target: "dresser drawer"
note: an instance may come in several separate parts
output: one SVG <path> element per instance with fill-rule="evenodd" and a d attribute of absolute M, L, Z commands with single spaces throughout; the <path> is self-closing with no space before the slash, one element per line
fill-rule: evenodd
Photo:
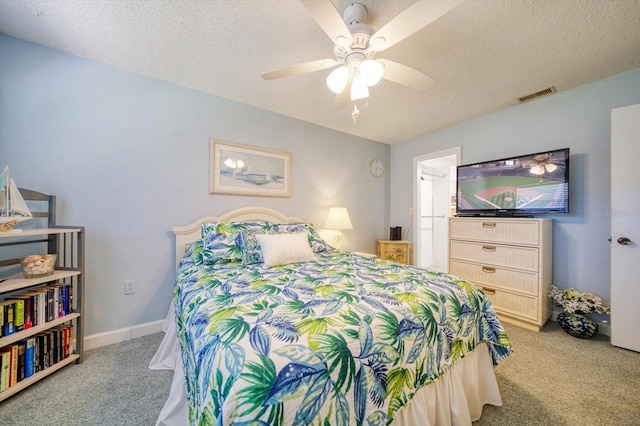
<path fill-rule="evenodd" d="M 495 289 L 488 287 L 477 286 L 483 289 L 498 314 L 503 313 L 512 315 L 535 322 L 539 321 L 538 312 L 539 302 L 537 298 L 506 292 L 499 289 Z"/>
<path fill-rule="evenodd" d="M 450 224 L 450 237 L 453 239 L 459 239 L 501 243 L 506 243 L 516 245 L 522 244 L 531 245 L 540 245 L 540 237 L 539 222 L 535 220 L 499 219 L 476 219 L 454 218 Z"/>
<path fill-rule="evenodd" d="M 513 270 L 474 263 L 463 262 L 451 259 L 449 266 L 449 273 L 473 282 L 480 286 L 487 285 L 493 288 L 505 288 L 515 292 L 533 296 L 537 296 L 539 291 L 538 285 L 538 273 L 532 272 Z"/>
<path fill-rule="evenodd" d="M 450 249 L 450 257 L 453 259 L 460 259 L 471 262 L 476 262 L 493 266 L 502 266 L 517 269 L 522 269 L 534 272 L 537 272 L 539 268 L 539 250 L 536 248 L 499 245 L 488 243 L 470 242 L 451 240 Z"/>

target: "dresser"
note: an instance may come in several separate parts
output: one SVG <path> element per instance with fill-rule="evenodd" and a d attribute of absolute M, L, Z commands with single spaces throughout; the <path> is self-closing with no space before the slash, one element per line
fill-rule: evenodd
<path fill-rule="evenodd" d="M 409 264 L 409 250 L 410 242 L 402 240 L 377 240 L 377 257 L 383 259 L 393 261 L 400 263 Z"/>
<path fill-rule="evenodd" d="M 472 218 L 454 217 L 450 219 L 449 234 L 449 273 L 464 278 L 483 290 L 491 301 L 501 320 L 534 330 L 539 331 L 552 314 L 551 300 L 548 295 L 552 279 L 552 243 L 553 223 L 551 219 L 524 218 Z"/>

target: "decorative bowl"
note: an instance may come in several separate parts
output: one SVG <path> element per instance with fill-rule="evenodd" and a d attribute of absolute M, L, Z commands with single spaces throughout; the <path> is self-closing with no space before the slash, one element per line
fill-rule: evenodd
<path fill-rule="evenodd" d="M 43 254 L 41 255 L 30 255 L 22 259 L 22 265 L 24 278 L 36 278 L 48 276 L 53 274 L 55 268 L 56 258 L 56 254 Z"/>

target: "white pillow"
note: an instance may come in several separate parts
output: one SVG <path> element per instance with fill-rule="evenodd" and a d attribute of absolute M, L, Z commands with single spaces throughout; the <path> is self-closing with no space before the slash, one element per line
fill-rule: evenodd
<path fill-rule="evenodd" d="M 308 237 L 307 233 L 294 233 L 292 234 L 256 234 L 255 236 L 260 244 L 263 257 L 263 266 L 266 268 L 294 263 L 313 261 L 316 259 L 309 243 Z"/>

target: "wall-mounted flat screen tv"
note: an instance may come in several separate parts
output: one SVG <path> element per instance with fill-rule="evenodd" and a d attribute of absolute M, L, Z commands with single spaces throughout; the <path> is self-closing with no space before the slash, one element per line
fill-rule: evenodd
<path fill-rule="evenodd" d="M 558 213 L 569 213 L 569 148 L 560 149 L 484 162 L 457 166 L 457 191 L 456 204 L 458 216 L 530 216 L 535 214 Z"/>

